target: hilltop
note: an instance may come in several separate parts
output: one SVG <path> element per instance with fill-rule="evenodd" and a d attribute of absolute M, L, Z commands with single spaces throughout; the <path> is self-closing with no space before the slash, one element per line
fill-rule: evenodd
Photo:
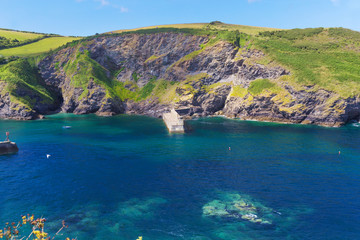
<path fill-rule="evenodd" d="M 158 117 L 172 108 L 182 109 L 182 114 L 188 117 L 215 115 L 222 115 L 244 119 L 338 126 L 351 121 L 359 121 L 360 117 L 359 97 L 360 93 L 360 33 L 352 30 L 340 28 L 317 28 L 285 30 L 227 24 L 216 22 L 208 23 L 165 25 L 128 30 L 120 30 L 77 39 L 47 53 L 25 53 L 24 47 L 31 50 L 31 44 L 13 48 L 5 49 L 15 55 L 32 57 L 9 62 L 0 66 L 0 86 L 2 84 L 0 117 L 30 119 L 54 111 L 72 112 L 80 114 L 95 113 L 102 115 L 110 115 L 124 113 L 144 114 Z"/>
<path fill-rule="evenodd" d="M 281 29 L 262 27 L 251 26 L 243 25 L 229 24 L 223 23 L 219 21 L 212 21 L 214 22 L 206 23 L 198 23 L 176 24 L 171 24 L 163 25 L 151 26 L 139 28 L 124 30 L 118 30 L 107 33 L 121 33 L 125 32 L 141 30 L 156 29 L 162 28 L 191 29 L 212 29 L 221 30 L 238 31 L 251 35 L 255 35 L 259 33 L 259 32 L 268 31 L 281 30 Z"/>

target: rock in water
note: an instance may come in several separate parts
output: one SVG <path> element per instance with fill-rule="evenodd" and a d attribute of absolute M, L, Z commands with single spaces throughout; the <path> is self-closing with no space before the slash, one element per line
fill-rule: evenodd
<path fill-rule="evenodd" d="M 15 153 L 19 150 L 15 142 L 6 141 L 4 142 L 0 142 L 0 155 L 7 154 Z"/>
<path fill-rule="evenodd" d="M 264 225 L 271 225 L 273 224 L 271 219 L 274 211 L 270 208 L 264 206 L 260 203 L 251 199 L 250 197 L 244 195 L 236 194 L 227 194 L 220 199 L 217 199 L 207 203 L 203 207 L 203 216 L 211 216 L 225 218 L 229 218 L 247 221 L 253 223 Z"/>

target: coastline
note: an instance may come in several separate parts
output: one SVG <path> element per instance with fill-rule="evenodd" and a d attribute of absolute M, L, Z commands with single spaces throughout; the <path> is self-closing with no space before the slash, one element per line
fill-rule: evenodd
<path fill-rule="evenodd" d="M 356 123 L 355 121 L 346 123 L 328 124 L 301 123 L 290 121 L 286 119 L 281 119 L 283 120 L 277 119 L 271 120 L 267 118 L 263 118 L 259 119 L 255 118 L 245 118 L 231 117 L 221 114 L 212 114 L 214 115 L 198 116 L 185 116 L 183 121 L 191 121 L 200 119 L 211 118 L 224 118 L 230 120 L 251 122 L 266 123 L 283 124 L 287 125 L 310 126 L 315 126 L 327 128 L 339 128 Z M 0 118 L 2 120 L 28 121 L 39 120 L 47 119 L 50 116 L 61 114 L 67 114 L 77 116 L 81 116 L 94 115 L 99 117 L 103 117 L 107 118 L 115 116 L 125 115 L 129 115 L 144 116 L 148 117 L 162 119 L 159 117 L 149 114 L 126 113 L 114 114 L 102 114 L 92 113 L 82 114 L 70 113 L 60 112 L 56 112 L 50 114 L 40 115 L 36 118 L 27 118 L 23 119 L 18 117 Z"/>

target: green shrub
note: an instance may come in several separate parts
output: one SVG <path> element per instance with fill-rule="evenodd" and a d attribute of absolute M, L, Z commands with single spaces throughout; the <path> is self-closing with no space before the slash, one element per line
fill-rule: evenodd
<path fill-rule="evenodd" d="M 143 88 L 139 91 L 137 100 L 143 100 L 147 98 L 152 92 L 156 85 L 155 84 L 156 78 L 152 78 Z"/>
<path fill-rule="evenodd" d="M 266 79 L 258 79 L 251 82 L 249 87 L 248 90 L 252 95 L 257 95 L 261 94 L 263 90 L 268 89 L 270 89 L 276 86 L 276 84 L 271 82 L 270 80 Z"/>

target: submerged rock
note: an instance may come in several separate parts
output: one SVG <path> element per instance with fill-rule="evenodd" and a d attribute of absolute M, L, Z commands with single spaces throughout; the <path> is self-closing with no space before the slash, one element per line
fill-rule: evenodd
<path fill-rule="evenodd" d="M 247 221 L 253 223 L 264 225 L 272 225 L 273 223 L 271 219 L 274 214 L 274 210 L 265 206 L 246 195 L 234 194 L 227 194 L 219 200 L 217 199 L 209 202 L 203 206 L 203 216 L 212 216 L 216 217 L 237 219 Z"/>
<path fill-rule="evenodd" d="M 148 219 L 153 217 L 157 211 L 159 206 L 167 202 L 165 199 L 158 197 L 153 197 L 155 198 L 142 199 L 134 198 L 129 200 L 125 202 L 120 203 L 118 208 L 117 215 L 121 217 L 121 218 L 137 220 L 135 219 Z"/>

